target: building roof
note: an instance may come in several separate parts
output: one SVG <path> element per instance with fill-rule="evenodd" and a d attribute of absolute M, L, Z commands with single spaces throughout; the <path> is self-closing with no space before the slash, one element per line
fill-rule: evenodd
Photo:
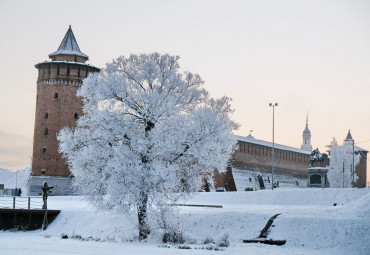
<path fill-rule="evenodd" d="M 255 139 L 252 135 L 249 134 L 247 137 L 239 136 L 235 136 L 238 141 L 246 142 L 250 143 L 264 146 L 268 147 L 272 147 L 272 143 L 270 142 Z M 278 144 L 274 143 L 274 148 L 282 150 L 294 152 L 303 154 L 310 155 L 311 153 L 311 151 L 307 151 L 292 147 Z"/>
<path fill-rule="evenodd" d="M 349 130 L 346 138 L 345 141 L 348 141 L 353 140 L 350 130 Z"/>
<path fill-rule="evenodd" d="M 57 51 L 53 52 L 54 53 L 49 54 L 49 58 L 50 57 L 58 55 L 75 55 L 83 57 L 88 59 L 88 57 L 86 54 L 82 53 L 79 47 L 72 30 L 70 25 L 69 28 L 62 41 Z"/>
<path fill-rule="evenodd" d="M 43 61 L 45 62 L 41 62 L 35 65 L 36 68 L 41 65 L 46 64 L 75 64 L 77 65 L 90 67 L 94 68 L 98 70 L 100 70 L 100 68 L 94 66 L 89 64 L 79 62 L 69 61 Z"/>

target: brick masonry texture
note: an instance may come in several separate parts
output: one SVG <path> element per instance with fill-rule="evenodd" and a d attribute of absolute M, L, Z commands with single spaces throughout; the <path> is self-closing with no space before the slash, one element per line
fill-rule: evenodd
<path fill-rule="evenodd" d="M 65 63 L 46 62 L 35 65 L 39 72 L 37 83 L 36 114 L 35 121 L 32 166 L 32 176 L 52 176 L 67 177 L 71 174 L 65 161 L 58 152 L 58 148 L 57 133 L 65 127 L 72 128 L 76 126 L 77 119 L 82 115 L 82 98 L 77 98 L 76 93 L 84 78 L 91 72 L 100 71 L 97 68 L 84 64 L 85 60 L 80 57 L 63 55 L 54 57 L 55 60 L 66 61 L 73 61 L 72 63 L 64 62 Z M 80 61 L 81 63 L 77 63 L 74 61 Z"/>

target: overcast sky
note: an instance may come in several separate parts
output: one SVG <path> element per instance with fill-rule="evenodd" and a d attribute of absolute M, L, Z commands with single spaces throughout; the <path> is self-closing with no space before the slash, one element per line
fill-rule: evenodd
<path fill-rule="evenodd" d="M 37 71 L 33 65 L 48 60 L 48 55 L 57 49 L 70 24 L 81 50 L 90 57 L 89 64 L 99 67 L 121 55 L 157 52 L 179 55 L 182 69 L 197 73 L 206 81 L 206 87 L 214 97 L 228 96 L 233 98 L 234 118 L 242 126 L 235 134 L 247 136 L 251 129 L 255 139 L 272 141 L 272 108 L 268 106 L 269 102 L 280 103 L 275 112 L 275 143 L 296 147 L 301 146 L 307 111 L 313 146 L 323 151 L 334 135 L 341 143 L 350 128 L 357 146 L 370 150 L 370 0 L 313 0 L 309 1 L 291 0 L 240 0 L 218 1 L 214 0 L 122 1 L 49 1 L 1 1 L 0 6 L 0 89 L 0 168 L 16 169 L 31 163 L 35 108 Z"/>

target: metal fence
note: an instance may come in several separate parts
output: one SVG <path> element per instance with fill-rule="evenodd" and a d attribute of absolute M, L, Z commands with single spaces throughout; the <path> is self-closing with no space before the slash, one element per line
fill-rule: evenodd
<path fill-rule="evenodd" d="M 42 197 L 0 197 L 0 208 L 5 209 L 42 209 L 43 203 Z"/>

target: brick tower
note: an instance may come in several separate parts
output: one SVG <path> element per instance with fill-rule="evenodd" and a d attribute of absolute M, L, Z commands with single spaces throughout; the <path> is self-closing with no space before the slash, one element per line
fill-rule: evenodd
<path fill-rule="evenodd" d="M 81 52 L 71 28 L 70 26 L 60 45 L 58 50 L 48 55 L 51 61 L 47 61 L 34 65 L 38 70 L 37 88 L 36 109 L 34 135 L 33 147 L 32 170 L 29 186 L 29 195 L 38 195 L 40 187 L 47 180 L 49 185 L 58 185 L 53 191 L 53 195 L 62 195 L 71 194 L 71 190 L 70 186 L 73 179 L 65 161 L 58 152 L 58 147 L 57 134 L 62 128 L 67 127 L 71 128 L 76 126 L 76 121 L 82 113 L 82 100 L 76 97 L 77 90 L 82 84 L 83 79 L 91 72 L 99 72 L 98 68 L 85 63 L 88 59 L 87 55 Z"/>

